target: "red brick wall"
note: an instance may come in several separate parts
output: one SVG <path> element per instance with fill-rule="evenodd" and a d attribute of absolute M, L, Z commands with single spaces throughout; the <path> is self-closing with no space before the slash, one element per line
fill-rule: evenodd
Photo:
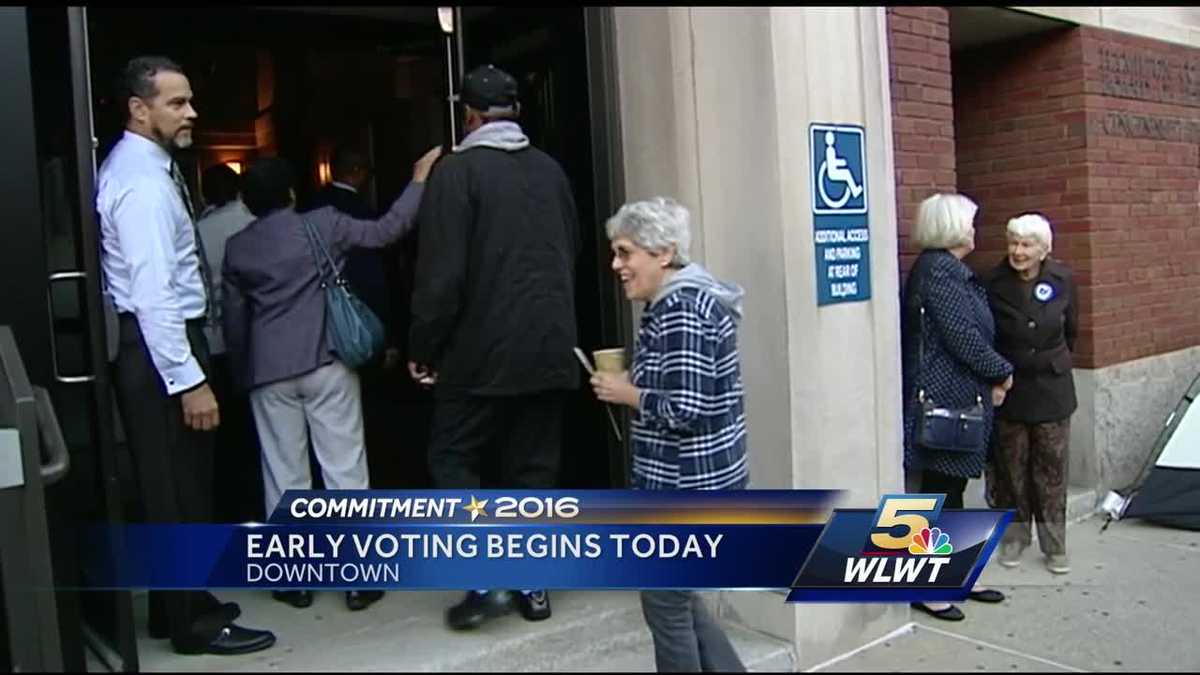
<path fill-rule="evenodd" d="M 1089 172 L 1088 195 L 1091 203 L 1092 275 L 1097 362 L 1115 363 L 1200 345 L 1200 228 L 1198 202 L 1200 174 L 1200 50 L 1110 31 L 1082 28 L 1081 34 L 1087 91 Z"/>
<path fill-rule="evenodd" d="M 1080 288 L 1081 330 L 1077 366 L 1102 367 L 1200 344 L 1200 227 L 1197 203 L 1200 174 L 1200 51 L 1100 29 L 1075 28 L 955 55 L 954 80 L 958 189 L 979 202 L 977 250 L 967 261 L 977 268 L 991 267 L 1003 256 L 1005 223 L 1012 216 L 1027 210 L 1039 210 L 1050 219 L 1055 232 L 1054 254 L 1075 269 Z"/>
<path fill-rule="evenodd" d="M 948 10 L 943 7 L 888 7 L 887 19 L 894 150 L 895 158 L 898 229 L 901 273 L 906 273 L 918 252 L 912 249 L 908 237 L 918 206 L 923 199 L 938 191 L 954 191 L 956 185 L 954 123 L 952 102 Z"/>
<path fill-rule="evenodd" d="M 1088 164 L 1081 38 L 1077 30 L 1067 30 L 961 53 L 955 55 L 954 102 L 957 125 L 958 189 L 978 202 L 976 250 L 966 261 L 978 270 L 993 267 L 1005 253 L 1005 225 L 1011 217 L 1027 211 L 1040 211 L 1050 220 L 1054 233 L 1053 255 L 1070 265 L 1078 276 L 1083 331 L 1077 348 L 1078 364 L 1085 367 L 1093 361 L 1094 347 L 1088 318 L 1091 304 L 1090 230 L 1091 205 L 1088 192 Z"/>

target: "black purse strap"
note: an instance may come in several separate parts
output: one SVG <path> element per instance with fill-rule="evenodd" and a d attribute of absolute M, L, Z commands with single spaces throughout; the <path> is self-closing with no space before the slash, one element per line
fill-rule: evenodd
<path fill-rule="evenodd" d="M 927 286 L 927 280 L 924 275 L 924 270 L 922 270 L 921 284 L 918 290 L 919 310 L 918 355 L 917 367 L 915 376 L 917 384 L 918 400 L 919 403 L 924 403 L 925 397 L 925 393 L 924 388 L 921 384 L 924 373 L 925 350 L 924 343 L 926 336 L 925 303 L 925 290 Z"/>

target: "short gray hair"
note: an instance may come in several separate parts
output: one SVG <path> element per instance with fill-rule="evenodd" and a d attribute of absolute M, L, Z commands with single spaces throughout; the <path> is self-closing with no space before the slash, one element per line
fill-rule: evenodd
<path fill-rule="evenodd" d="M 606 223 L 606 230 L 609 240 L 626 237 L 639 247 L 658 253 L 665 252 L 670 246 L 675 245 L 675 254 L 671 262 L 672 267 L 682 267 L 689 264 L 690 228 L 690 211 L 673 199 L 666 197 L 655 197 L 650 199 L 628 203 L 622 206 Z"/>
<path fill-rule="evenodd" d="M 973 221 L 979 207 L 969 198 L 963 195 L 954 193 L 938 193 L 927 198 L 920 204 L 912 237 L 915 244 L 921 249 L 955 248 L 971 241 L 974 235 Z"/>
<path fill-rule="evenodd" d="M 1039 213 L 1028 213 L 1013 218 L 1008 221 L 1006 230 L 1008 235 L 1017 238 L 1032 238 L 1049 253 L 1052 249 L 1052 241 L 1053 237 L 1050 225 L 1047 219 Z"/>

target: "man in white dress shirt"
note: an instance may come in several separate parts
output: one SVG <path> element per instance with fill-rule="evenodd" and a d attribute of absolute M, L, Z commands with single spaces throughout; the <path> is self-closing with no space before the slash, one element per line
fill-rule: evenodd
<path fill-rule="evenodd" d="M 126 131 L 104 162 L 99 173 L 97 203 L 101 229 L 101 262 L 108 293 L 119 315 L 119 343 L 114 375 L 118 404 L 138 475 L 146 522 L 167 523 L 212 521 L 213 431 L 220 423 L 220 409 L 208 382 L 209 352 L 203 329 L 210 306 L 207 263 L 197 238 L 187 186 L 171 154 L 191 145 L 195 118 L 190 85 L 180 66 L 164 57 L 133 58 L 122 72 L 118 100 L 127 107 Z M 150 594 L 150 634 L 157 638 L 169 637 L 177 653 L 241 654 L 266 649 L 276 642 L 273 633 L 240 627 L 232 623 L 241 611 L 235 603 L 220 603 L 207 591 L 163 591 Z"/>

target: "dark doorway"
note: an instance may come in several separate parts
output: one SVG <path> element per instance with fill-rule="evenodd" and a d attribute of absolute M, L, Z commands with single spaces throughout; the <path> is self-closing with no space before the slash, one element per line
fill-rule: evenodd
<path fill-rule="evenodd" d="M 585 351 L 621 343 L 628 321 L 609 274 L 602 225 L 614 195 L 613 171 L 598 169 L 597 157 L 611 158 L 615 149 L 594 144 L 614 135 L 611 120 L 597 122 L 597 87 L 610 86 L 611 76 L 598 83 L 594 28 L 584 21 L 602 9 L 523 10 L 479 7 L 465 8 L 450 51 L 434 7 L 143 9 L 15 8 L 1 18 L 29 39 L 4 43 L 29 55 L 9 60 L 6 133 L 12 168 L 5 186 L 10 214 L 5 260 L 13 274 L 0 321 L 12 325 L 33 384 L 49 388 L 72 456 L 70 475 L 46 493 L 57 585 L 74 588 L 88 586 L 77 566 L 76 523 L 136 517 L 136 487 L 113 410 L 105 362 L 93 205 L 93 158 L 98 165 L 118 138 L 124 120 L 112 99 L 112 82 L 121 64 L 136 54 L 162 54 L 180 61 L 190 76 L 201 116 L 195 148 L 181 162 L 197 196 L 201 171 L 217 162 L 243 167 L 262 155 L 286 156 L 297 169 L 302 204 L 327 179 L 329 154 L 336 144 L 350 141 L 368 148 L 375 173 L 367 194 L 375 209 L 386 207 L 407 183 L 413 160 L 427 148 L 450 140 L 452 73 L 488 61 L 510 71 L 521 81 L 525 128 L 534 143 L 558 159 L 571 179 L 585 236 L 576 274 L 580 345 Z M 129 592 L 58 592 L 66 664 L 75 671 L 84 667 L 80 625 L 85 638 L 113 668 L 138 669 Z M 571 395 L 565 436 L 563 488 L 622 487 L 626 460 L 588 386 Z M 430 486 L 425 457 L 430 394 L 411 387 L 388 403 L 395 412 L 386 442 L 367 447 L 374 488 L 420 488 Z M 246 490 L 246 479 L 260 483 L 257 456 L 220 458 L 241 479 L 213 486 L 228 520 L 261 517 L 261 497 Z M 395 289 L 407 300 L 413 252 L 410 241 L 390 253 Z M 55 280 L 52 272 L 76 271 Z"/>
<path fill-rule="evenodd" d="M 109 99 L 109 81 L 129 56 L 156 52 L 178 60 L 190 76 L 199 113 L 196 144 L 182 162 L 197 195 L 198 174 L 215 162 L 247 163 L 261 156 L 277 155 L 290 159 L 300 178 L 297 198 L 302 207 L 329 178 L 329 154 L 343 142 L 367 149 L 375 173 L 366 194 L 376 212 L 386 208 L 408 182 L 412 161 L 428 148 L 450 138 L 447 71 L 458 70 L 458 53 L 448 54 L 434 7 L 356 8 L 274 8 L 140 11 L 96 8 L 88 13 L 95 98 L 100 162 L 120 134 L 123 113 Z M 523 107 L 522 123 L 534 143 L 559 160 L 571 179 L 585 235 L 576 278 L 580 346 L 586 351 L 609 345 L 602 336 L 603 315 L 617 310 L 602 300 L 602 285 L 608 282 L 595 199 L 586 32 L 583 10 L 531 10 L 474 7 L 461 9 L 462 67 L 491 62 L 519 77 Z M 401 368 L 363 383 L 372 487 L 418 488 L 431 486 L 425 457 L 431 402 L 429 393 L 413 385 Z M 586 385 L 570 396 L 561 485 L 574 488 L 604 488 L 622 485 L 621 446 L 613 441 L 603 412 Z M 224 520 L 261 519 L 258 458 L 219 456 L 218 476 L 241 476 L 216 487 Z M 408 299 L 411 291 L 415 236 L 385 252 L 402 362 L 406 361 Z M 163 25 L 188 26 L 187 33 L 161 31 Z"/>
<path fill-rule="evenodd" d="M 513 75 L 518 80 L 521 102 L 521 125 L 533 144 L 555 157 L 571 180 L 583 235 L 583 250 L 577 262 L 576 281 L 577 328 L 581 348 L 586 352 L 619 344 L 605 334 L 606 319 L 611 326 L 617 307 L 604 301 L 603 286 L 612 284 L 603 221 L 597 211 L 591 98 L 593 93 L 587 50 L 589 37 L 583 10 L 556 10 L 497 7 L 464 8 L 463 63 L 465 71 L 488 62 Z M 579 391 L 573 393 L 567 407 L 564 446 L 562 485 L 567 488 L 607 488 L 624 486 L 622 448 L 615 441 L 602 406 L 598 405 L 585 379 Z"/>

